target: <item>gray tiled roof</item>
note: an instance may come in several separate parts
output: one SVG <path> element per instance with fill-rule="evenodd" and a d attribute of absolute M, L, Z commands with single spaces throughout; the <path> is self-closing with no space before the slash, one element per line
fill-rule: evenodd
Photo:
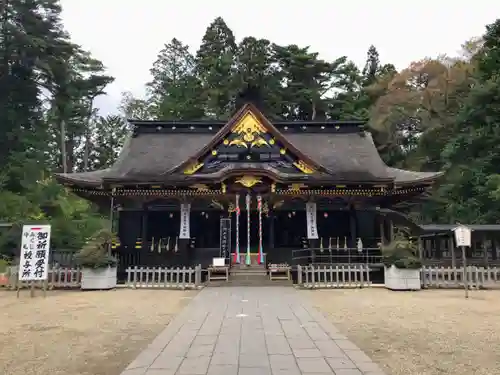
<path fill-rule="evenodd" d="M 440 173 L 406 171 L 386 166 L 378 153 L 370 134 L 366 132 L 358 132 L 342 133 L 301 132 L 282 135 L 299 151 L 324 168 L 323 173 L 311 175 L 311 179 L 334 181 L 339 182 L 362 182 L 385 183 L 394 182 L 401 185 L 432 180 L 441 175 Z M 56 178 L 61 181 L 82 185 L 98 186 L 102 184 L 103 180 L 112 180 L 136 182 L 157 182 L 171 180 L 183 180 L 188 177 L 179 173 L 171 174 L 175 169 L 201 150 L 213 139 L 214 134 L 181 132 L 161 133 L 146 132 L 137 134 L 128 138 L 116 163 L 110 168 L 93 172 L 62 174 L 57 174 Z M 296 176 L 283 176 L 278 177 L 291 178 Z"/>

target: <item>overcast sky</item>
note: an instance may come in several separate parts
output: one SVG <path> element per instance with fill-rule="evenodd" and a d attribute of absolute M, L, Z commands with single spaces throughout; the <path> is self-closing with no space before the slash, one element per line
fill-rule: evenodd
<path fill-rule="evenodd" d="M 149 79 L 149 70 L 160 49 L 174 37 L 189 45 L 193 52 L 198 48 L 207 25 L 215 18 L 221 16 L 233 31 L 238 41 L 247 36 L 270 39 L 273 43 L 308 45 L 324 59 L 332 59 L 345 55 L 361 66 L 364 62 L 368 47 L 372 44 L 377 47 L 383 63 L 393 63 L 399 70 L 412 61 L 428 56 L 433 57 L 443 53 L 455 55 L 464 41 L 483 33 L 485 25 L 494 21 L 500 14 L 500 0 L 477 0 L 472 3 L 447 0 L 422 0 L 418 1 L 402 0 L 347 0 L 343 1 L 321 0 L 295 1 L 275 0 L 232 1 L 226 0 L 84 0 L 61 0 L 63 7 L 63 22 L 75 42 L 81 45 L 104 63 L 108 72 L 117 79 L 107 90 L 108 96 L 99 98 L 97 104 L 103 115 L 116 112 L 122 92 L 130 91 L 137 96 L 144 96 L 144 85 Z"/>

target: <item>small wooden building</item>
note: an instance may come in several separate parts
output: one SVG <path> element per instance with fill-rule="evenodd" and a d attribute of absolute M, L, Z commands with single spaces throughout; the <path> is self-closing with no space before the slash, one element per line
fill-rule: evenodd
<path fill-rule="evenodd" d="M 228 121 L 129 121 L 133 128 L 116 163 L 110 168 L 93 172 L 57 174 L 56 178 L 82 197 L 111 207 L 120 241 L 117 249 L 122 267 L 138 265 L 143 266 L 206 265 L 219 255 L 230 258 L 232 263 L 286 263 L 290 264 L 380 262 L 378 244 L 392 237 L 393 225 L 414 225 L 395 209 L 399 204 L 412 204 L 422 197 L 442 173 L 414 172 L 387 167 L 378 153 L 370 133 L 365 131 L 360 121 L 269 121 L 253 104 L 246 104 Z"/>
<path fill-rule="evenodd" d="M 457 267 L 462 265 L 462 254 L 461 249 L 457 249 L 455 242 L 453 230 L 457 225 L 443 224 L 431 224 L 429 225 L 422 225 L 419 238 L 422 255 L 425 264 L 452 267 Z M 466 249 L 467 264 L 475 266 L 500 266 L 500 224 L 483 225 L 473 224 L 468 226 L 471 230 L 471 247 Z"/>

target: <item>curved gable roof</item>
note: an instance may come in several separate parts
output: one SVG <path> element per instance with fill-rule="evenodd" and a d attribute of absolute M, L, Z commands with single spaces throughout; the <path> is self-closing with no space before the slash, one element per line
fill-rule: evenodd
<path fill-rule="evenodd" d="M 183 163 L 170 172 L 177 172 L 181 171 L 202 158 L 225 139 L 224 138 L 230 134 L 233 129 L 241 125 L 246 116 L 254 116 L 259 123 L 268 132 L 290 152 L 298 157 L 312 167 L 318 170 L 323 169 L 322 166 L 298 149 L 277 129 L 271 123 L 253 104 L 247 103 L 231 118 L 207 144 Z"/>

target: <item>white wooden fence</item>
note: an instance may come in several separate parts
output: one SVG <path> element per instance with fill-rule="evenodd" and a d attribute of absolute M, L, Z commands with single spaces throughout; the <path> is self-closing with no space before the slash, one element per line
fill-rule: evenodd
<path fill-rule="evenodd" d="M 132 288 L 150 288 L 173 289 L 191 289 L 198 288 L 201 284 L 201 266 L 199 265 L 193 268 L 182 267 L 184 268 L 152 267 L 130 267 L 126 269 L 127 277 L 126 286 Z"/>
<path fill-rule="evenodd" d="M 421 283 L 424 288 L 453 288 L 464 287 L 464 280 L 468 281 L 467 282 L 470 289 L 496 288 L 494 287 L 500 288 L 500 267 L 484 267 L 468 266 L 464 271 L 464 267 L 423 267 L 421 271 Z"/>
<path fill-rule="evenodd" d="M 318 288 L 358 288 L 369 287 L 371 286 L 370 275 L 370 267 L 363 265 L 337 266 L 299 266 L 297 268 L 297 284 L 302 287 L 311 289 Z"/>
<path fill-rule="evenodd" d="M 48 276 L 47 280 L 34 282 L 34 287 L 39 288 L 51 289 L 74 288 L 80 288 L 81 284 L 81 270 L 78 268 L 56 267 L 51 267 L 48 271 Z M 19 281 L 18 266 L 14 267 L 9 267 L 6 273 L 6 282 L 0 283 L 0 287 L 13 290 L 31 287 L 31 282 L 27 281 Z"/>

